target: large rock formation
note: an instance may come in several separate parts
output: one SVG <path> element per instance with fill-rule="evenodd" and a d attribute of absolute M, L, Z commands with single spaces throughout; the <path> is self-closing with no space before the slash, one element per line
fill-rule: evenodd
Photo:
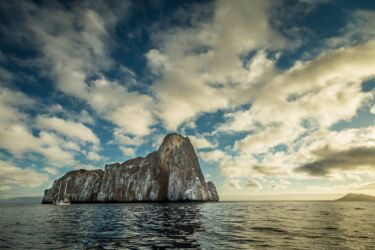
<path fill-rule="evenodd" d="M 54 203 L 65 198 L 69 199 L 71 203 L 100 202 L 125 202 L 148 201 L 218 201 L 219 199 L 215 185 L 211 182 L 206 182 L 200 168 L 198 159 L 189 138 L 174 133 L 166 136 L 158 150 L 150 154 L 146 157 L 140 157 L 120 163 L 106 165 L 104 171 L 100 170 L 96 170 L 88 171 L 84 170 L 72 171 L 66 174 L 62 177 L 54 182 L 53 186 L 45 191 L 42 203 Z"/>

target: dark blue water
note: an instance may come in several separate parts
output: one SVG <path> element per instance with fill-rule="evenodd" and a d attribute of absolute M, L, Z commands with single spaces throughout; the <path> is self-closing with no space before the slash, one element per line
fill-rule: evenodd
<path fill-rule="evenodd" d="M 375 249 L 375 203 L 357 202 L 220 202 L 218 203 L 125 204 L 88 204 L 65 206 L 41 205 L 37 204 L 19 205 L 0 205 L 0 248 L 21 249 L 85 249 L 90 248 L 109 249 L 140 248 L 191 248 L 216 249 Z"/>

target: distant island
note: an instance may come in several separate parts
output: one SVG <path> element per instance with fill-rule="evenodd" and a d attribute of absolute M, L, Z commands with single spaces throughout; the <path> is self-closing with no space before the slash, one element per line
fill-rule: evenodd
<path fill-rule="evenodd" d="M 362 194 L 361 194 L 350 193 L 340 198 L 335 200 L 336 201 L 362 201 L 371 202 L 375 202 L 375 196 L 368 195 Z"/>
<path fill-rule="evenodd" d="M 22 196 L 18 197 L 14 197 L 4 198 L 0 198 L 0 204 L 35 204 L 40 203 L 40 202 L 42 198 L 41 196 Z"/>
<path fill-rule="evenodd" d="M 104 170 L 86 170 L 82 169 L 69 172 L 62 177 L 55 181 L 50 189 L 45 190 L 42 204 L 49 204 L 94 203 L 145 202 L 192 201 L 218 201 L 219 199 L 215 185 L 211 181 L 206 182 L 202 172 L 193 146 L 188 138 L 176 133 L 173 133 L 166 136 L 158 150 L 149 154 L 145 157 L 138 157 L 121 163 L 117 163 L 106 165 Z"/>

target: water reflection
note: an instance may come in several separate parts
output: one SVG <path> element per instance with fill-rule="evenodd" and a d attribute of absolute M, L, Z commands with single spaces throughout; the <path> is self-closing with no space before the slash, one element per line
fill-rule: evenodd
<path fill-rule="evenodd" d="M 79 247 L 96 247 L 105 246 L 111 248 L 117 248 L 133 246 L 151 246 L 157 248 L 171 247 L 174 248 L 198 248 L 197 233 L 205 230 L 202 224 L 201 204 L 128 204 L 124 205 L 76 205 L 72 206 L 58 207 L 58 214 L 52 213 L 46 221 L 46 228 L 48 228 L 48 237 L 60 247 L 61 246 L 76 248 Z"/>
<path fill-rule="evenodd" d="M 197 233 L 205 230 L 202 225 L 201 204 L 159 204 L 155 206 L 151 205 L 149 206 L 145 206 L 137 221 L 136 225 L 142 230 L 142 242 L 137 242 L 144 246 L 181 248 L 192 247 L 199 247 L 197 240 Z"/>

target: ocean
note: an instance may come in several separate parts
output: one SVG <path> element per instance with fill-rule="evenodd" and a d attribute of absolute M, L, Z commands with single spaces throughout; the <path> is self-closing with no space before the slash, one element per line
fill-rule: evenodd
<path fill-rule="evenodd" d="M 146 203 L 124 204 L 84 204 L 64 206 L 33 204 L 0 204 L 0 249 L 114 249 L 185 248 L 208 249 L 375 249 L 375 203 L 367 202 L 289 202 L 253 201 L 246 202 L 190 203 Z"/>

